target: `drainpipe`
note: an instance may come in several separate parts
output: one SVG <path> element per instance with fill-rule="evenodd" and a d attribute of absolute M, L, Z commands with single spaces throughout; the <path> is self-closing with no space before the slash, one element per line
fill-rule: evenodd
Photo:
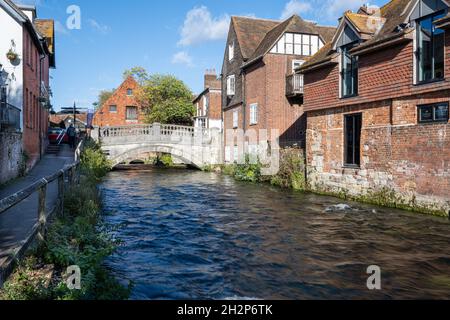
<path fill-rule="evenodd" d="M 243 124 L 244 136 L 246 132 L 246 92 L 245 87 L 246 79 L 246 75 L 244 70 L 242 70 L 242 97 L 243 103 L 242 107 L 243 109 Z"/>
<path fill-rule="evenodd" d="M 42 148 L 42 143 L 43 145 L 42 136 L 42 119 L 41 114 L 42 116 L 42 110 L 39 109 L 40 112 L 39 113 L 40 116 L 38 128 L 39 132 L 39 150 L 40 158 L 41 160 L 43 155 Z M 42 74 L 43 66 L 43 62 L 45 58 L 45 55 L 40 55 L 40 61 L 39 80 L 39 93 L 41 93 L 42 80 L 43 76 Z"/>

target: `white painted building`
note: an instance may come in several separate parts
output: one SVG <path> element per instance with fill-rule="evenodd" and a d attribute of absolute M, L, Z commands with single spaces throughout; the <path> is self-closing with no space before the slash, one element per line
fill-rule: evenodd
<path fill-rule="evenodd" d="M 2 74 L 0 81 L 0 85 L 6 94 L 7 104 L 20 110 L 20 129 L 22 132 L 23 126 L 23 71 L 23 24 L 24 20 L 22 16 L 11 7 L 8 1 L 0 0 L 0 71 Z M 10 50 L 17 54 L 18 54 L 19 59 L 12 62 L 7 58 L 7 54 Z"/>

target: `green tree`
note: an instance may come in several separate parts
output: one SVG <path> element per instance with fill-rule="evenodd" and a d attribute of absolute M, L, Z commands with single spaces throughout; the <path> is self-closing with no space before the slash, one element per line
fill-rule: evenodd
<path fill-rule="evenodd" d="M 165 124 L 192 125 L 192 121 L 195 111 L 192 101 L 193 96 L 191 91 L 182 81 L 171 75 L 162 75 L 158 74 L 150 76 L 143 86 L 139 96 L 146 115 L 146 122 L 151 123 L 157 122 Z"/>
<path fill-rule="evenodd" d="M 123 76 L 124 80 L 130 76 L 133 76 L 136 81 L 141 85 L 144 85 L 146 81 L 150 80 L 149 79 L 149 75 L 146 69 L 142 67 L 138 66 L 137 66 L 127 70 L 125 70 L 123 74 Z"/>
<path fill-rule="evenodd" d="M 100 91 L 97 102 L 93 103 L 93 105 L 97 111 L 98 107 L 99 108 L 114 94 L 115 90 L 116 89 L 111 89 L 113 90 L 104 90 Z"/>

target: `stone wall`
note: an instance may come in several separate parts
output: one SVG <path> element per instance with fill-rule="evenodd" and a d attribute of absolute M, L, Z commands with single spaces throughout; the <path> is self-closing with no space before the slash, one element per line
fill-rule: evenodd
<path fill-rule="evenodd" d="M 381 203 L 399 205 L 423 211 L 433 211 L 446 213 L 450 212 L 450 123 L 417 124 L 417 104 L 448 101 L 449 93 L 444 91 L 432 95 L 383 101 L 317 111 L 308 111 L 307 150 L 307 158 L 308 184 L 313 191 L 339 194 L 357 198 L 373 198 L 368 200 L 376 201 L 375 197 L 383 197 Z M 361 136 L 361 167 L 356 169 L 344 167 L 344 114 L 362 112 L 363 125 Z"/>
<path fill-rule="evenodd" d="M 0 185 L 5 183 L 15 178 L 19 175 L 22 162 L 22 134 L 18 133 L 12 133 L 0 132 Z"/>

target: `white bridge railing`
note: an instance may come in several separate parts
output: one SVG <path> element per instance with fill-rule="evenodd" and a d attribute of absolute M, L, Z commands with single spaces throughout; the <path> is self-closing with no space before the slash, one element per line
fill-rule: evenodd
<path fill-rule="evenodd" d="M 178 143 L 183 141 L 191 143 L 194 141 L 199 141 L 203 144 L 211 142 L 212 130 L 178 125 L 166 125 L 155 123 L 156 124 L 137 125 L 110 127 L 105 127 L 99 128 L 93 132 L 93 138 L 100 140 L 103 146 L 141 142 L 161 142 Z"/>

